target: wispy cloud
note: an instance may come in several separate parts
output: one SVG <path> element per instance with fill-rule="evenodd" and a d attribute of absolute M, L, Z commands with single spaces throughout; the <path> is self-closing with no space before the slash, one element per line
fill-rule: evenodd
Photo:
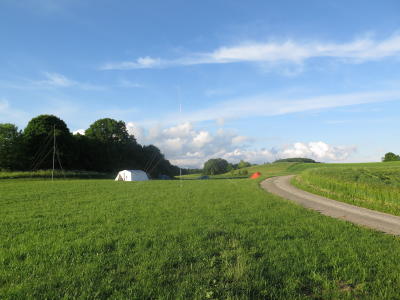
<path fill-rule="evenodd" d="M 72 87 L 70 86 L 78 85 L 78 82 L 72 80 L 63 75 L 58 73 L 54 73 L 44 72 L 46 79 L 44 80 L 37 81 L 33 81 L 34 84 L 40 86 L 45 86 L 64 87 Z"/>
<path fill-rule="evenodd" d="M 47 15 L 50 14 L 54 15 L 55 13 L 59 14 L 68 11 L 72 6 L 76 6 L 80 2 L 76 0 L 21 0 L 17 1 L 9 0 L 2 0 L 7 5 L 11 5 L 16 6 L 19 8 L 25 9 L 31 12 L 45 14 Z"/>
<path fill-rule="evenodd" d="M 144 57 L 140 57 L 134 61 L 128 61 L 113 63 L 114 62 L 104 64 L 101 68 L 103 70 L 109 70 L 118 69 L 122 70 L 131 69 L 142 69 L 160 67 L 166 66 L 167 65 L 172 63 L 167 61 L 163 61 L 160 59 L 156 58 L 152 58 L 148 56 Z"/>
<path fill-rule="evenodd" d="M 29 120 L 29 115 L 28 113 L 21 110 L 16 109 L 11 106 L 8 100 L 0 98 L 0 118 L 1 122 L 17 123 L 15 122 L 17 121 L 25 121 Z"/>
<path fill-rule="evenodd" d="M 29 79 L 25 78 L 15 81 L 0 81 L 0 86 L 4 88 L 8 88 L 25 90 L 34 89 L 43 89 L 66 88 L 76 88 L 84 90 L 103 90 L 107 88 L 107 87 L 79 81 L 73 80 L 62 74 L 53 72 L 42 72 L 44 78 L 40 79 Z"/>
<path fill-rule="evenodd" d="M 64 75 L 59 73 L 44 72 L 45 80 L 31 81 L 33 85 L 46 88 L 51 87 L 57 87 L 61 88 L 76 87 L 85 90 L 102 90 L 106 87 L 83 82 L 81 82 L 73 80 L 68 78 Z"/>
<path fill-rule="evenodd" d="M 99 69 L 106 70 L 119 70 L 136 69 L 163 68 L 177 66 L 184 66 L 202 64 L 220 64 L 246 62 L 273 63 L 289 63 L 300 64 L 309 59 L 316 58 L 330 58 L 359 63 L 372 60 L 378 60 L 389 57 L 395 57 L 400 56 L 400 34 L 397 33 L 385 39 L 379 40 L 368 37 L 359 38 L 346 43 L 333 43 L 316 41 L 308 42 L 297 41 L 289 39 L 282 42 L 249 42 L 238 45 L 221 47 L 211 52 L 205 53 L 194 53 L 187 56 L 173 59 L 154 58 L 148 56 L 140 57 L 133 61 L 111 62 L 103 64 Z"/>
<path fill-rule="evenodd" d="M 287 114 L 336 108 L 371 103 L 391 101 L 400 101 L 400 90 L 394 90 L 392 91 L 374 91 L 353 93 L 341 94 L 331 94 L 314 97 L 304 98 L 291 98 L 273 97 L 269 95 L 261 95 L 224 101 L 204 109 L 195 111 L 186 111 L 184 115 L 174 114 L 169 115 L 164 119 L 165 123 L 171 123 L 179 120 L 182 122 L 188 121 L 195 122 L 224 119 L 232 119 L 261 116 L 274 116 Z"/>
<path fill-rule="evenodd" d="M 125 80 L 127 79 L 120 79 L 117 85 L 118 87 L 129 88 L 140 88 L 144 87 L 144 85 L 135 81 Z"/>
<path fill-rule="evenodd" d="M 224 88 L 222 89 L 209 89 L 205 90 L 204 94 L 208 97 L 225 96 L 231 94 L 232 94 L 235 92 L 231 89 Z"/>

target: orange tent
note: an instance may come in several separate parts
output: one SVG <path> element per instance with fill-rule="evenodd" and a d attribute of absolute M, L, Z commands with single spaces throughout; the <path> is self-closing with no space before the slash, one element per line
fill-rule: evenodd
<path fill-rule="evenodd" d="M 250 177 L 251 179 L 255 179 L 261 176 L 261 173 L 260 172 L 257 172 L 253 173 Z"/>

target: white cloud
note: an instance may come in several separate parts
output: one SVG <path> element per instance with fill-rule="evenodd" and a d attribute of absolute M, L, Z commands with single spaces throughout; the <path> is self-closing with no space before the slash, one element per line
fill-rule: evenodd
<path fill-rule="evenodd" d="M 128 122 L 126 125 L 128 133 L 132 135 L 134 135 L 137 140 L 141 140 L 145 139 L 145 134 L 143 128 L 132 122 Z"/>
<path fill-rule="evenodd" d="M 205 131 L 199 131 L 195 137 L 194 137 L 192 142 L 195 147 L 200 148 L 204 147 L 207 143 L 210 143 L 213 139 L 213 138 L 209 132 Z"/>
<path fill-rule="evenodd" d="M 194 54 L 172 60 L 147 57 L 141 57 L 134 61 L 117 62 L 104 64 L 100 69 L 107 70 L 142 69 L 143 68 L 161 68 L 175 66 L 182 66 L 202 64 L 219 64 L 245 62 L 278 63 L 289 63 L 300 64 L 311 58 L 328 58 L 339 59 L 343 61 L 356 62 L 361 62 L 373 60 L 378 60 L 389 57 L 396 57 L 400 56 L 400 34 L 397 33 L 385 39 L 379 40 L 368 37 L 359 38 L 346 43 L 336 43 L 315 41 L 309 42 L 294 41 L 289 39 L 282 42 L 271 41 L 267 42 L 249 42 L 238 45 L 230 46 L 223 46 L 211 52 L 206 53 Z"/>
<path fill-rule="evenodd" d="M 3 4 L 13 5 L 26 10 L 32 13 L 32 12 L 37 13 L 54 16 L 54 14 L 60 14 L 64 13 L 70 9 L 72 5 L 75 6 L 80 3 L 80 1 L 74 0 L 21 0 L 17 1 L 9 0 L 3 0 L 2 3 Z"/>
<path fill-rule="evenodd" d="M 108 63 L 104 64 L 101 68 L 103 70 L 112 70 L 119 69 L 117 70 L 137 69 L 143 69 L 159 67 L 166 64 L 166 62 L 162 62 L 159 58 L 152 58 L 148 56 L 144 57 L 140 57 L 135 61 L 129 61 L 113 63 Z"/>
<path fill-rule="evenodd" d="M 43 72 L 44 79 L 35 80 L 24 78 L 18 82 L 8 81 L 0 81 L 0 87 L 24 90 L 49 89 L 60 88 L 78 88 L 84 90 L 103 90 L 107 88 L 104 86 L 96 85 L 84 82 L 79 82 L 71 79 L 62 74 L 53 72 Z"/>
<path fill-rule="evenodd" d="M 225 89 L 208 89 L 204 91 L 205 96 L 210 97 L 214 97 L 223 96 L 227 95 L 232 94 L 235 92 L 231 89 L 223 88 Z"/>
<path fill-rule="evenodd" d="M 143 86 L 143 85 L 139 83 L 134 81 L 130 81 L 125 79 L 121 79 L 118 84 L 119 87 L 130 88 L 142 88 Z"/>
<path fill-rule="evenodd" d="M 76 134 L 85 135 L 85 129 L 80 129 L 73 131 L 73 135 L 78 135 Z"/>
<path fill-rule="evenodd" d="M 38 84 L 46 84 L 51 86 L 60 87 L 69 87 L 75 85 L 79 84 L 78 83 L 74 81 L 69 79 L 63 75 L 58 73 L 53 73 L 45 72 L 44 74 L 47 79 L 48 80 L 40 81 L 35 82 Z"/>
<path fill-rule="evenodd" d="M 313 142 L 305 143 L 298 142 L 294 144 L 287 147 L 278 153 L 281 158 L 298 157 L 305 157 L 312 158 L 319 161 L 342 161 L 347 159 L 352 154 L 357 150 L 355 146 L 333 146 L 321 141 L 317 142 Z"/>
<path fill-rule="evenodd" d="M 232 140 L 232 144 L 236 145 L 240 145 L 245 143 L 249 141 L 250 140 L 249 138 L 244 136 L 238 136 L 240 135 L 233 137 Z"/>
<path fill-rule="evenodd" d="M 330 94 L 321 96 L 305 98 L 290 98 L 274 97 L 270 95 L 259 95 L 252 97 L 242 98 L 225 101 L 216 104 L 205 109 L 194 111 L 186 111 L 184 115 L 174 113 L 166 116 L 163 121 L 166 123 L 173 121 L 180 120 L 180 122 L 196 122 L 214 120 L 222 120 L 261 116 L 272 116 L 317 110 L 326 109 L 371 103 L 383 102 L 400 100 L 400 90 L 388 90 L 384 91 L 375 91 L 340 94 Z"/>
<path fill-rule="evenodd" d="M 128 132 L 134 135 L 140 144 L 153 144 L 160 148 L 167 158 L 174 164 L 184 167 L 202 167 L 205 161 L 211 158 L 221 157 L 231 162 L 236 163 L 243 159 L 253 163 L 261 163 L 274 161 L 279 158 L 296 157 L 306 157 L 313 158 L 320 161 L 341 161 L 349 158 L 355 150 L 355 147 L 337 146 L 330 145 L 323 142 L 297 143 L 277 149 L 250 149 L 251 139 L 247 137 L 239 135 L 234 132 L 221 129 L 214 133 L 201 129 L 196 129 L 193 124 L 188 122 L 165 128 L 155 127 L 147 129 L 141 127 L 130 121 L 127 125 Z"/>
<path fill-rule="evenodd" d="M 29 114 L 23 111 L 13 108 L 10 104 L 8 100 L 4 99 L 0 99 L 0 117 L 1 123 L 5 123 L 6 122 L 15 124 L 29 120 Z"/>
<path fill-rule="evenodd" d="M 194 134 L 192 123 L 188 122 L 186 122 L 181 124 L 164 129 L 163 132 L 166 136 L 171 137 L 183 137 L 188 136 Z"/>

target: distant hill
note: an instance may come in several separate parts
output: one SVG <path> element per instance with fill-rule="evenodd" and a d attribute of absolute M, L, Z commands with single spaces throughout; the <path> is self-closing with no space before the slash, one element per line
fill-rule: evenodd
<path fill-rule="evenodd" d="M 311 163 L 319 163 L 315 161 L 315 160 L 307 158 L 287 158 L 285 159 L 280 159 L 275 161 L 275 163 L 280 162 L 294 162 Z"/>

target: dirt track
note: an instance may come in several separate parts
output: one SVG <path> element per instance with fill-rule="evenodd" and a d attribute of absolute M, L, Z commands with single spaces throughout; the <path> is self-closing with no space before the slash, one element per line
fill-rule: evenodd
<path fill-rule="evenodd" d="M 395 216 L 352 205 L 337 201 L 313 194 L 307 192 L 299 189 L 290 184 L 290 181 L 294 175 L 269 178 L 261 183 L 261 185 L 264 189 L 271 193 L 293 201 L 305 207 L 318 211 L 322 214 L 332 217 L 345 220 L 350 222 L 368 227 L 383 232 L 396 235 L 400 235 L 400 217 Z"/>

